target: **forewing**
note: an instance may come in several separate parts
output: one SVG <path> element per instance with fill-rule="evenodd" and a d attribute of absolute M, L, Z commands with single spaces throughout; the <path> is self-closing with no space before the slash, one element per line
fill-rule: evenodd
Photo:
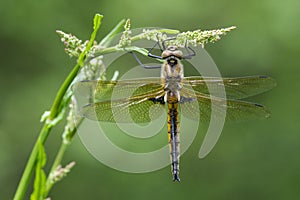
<path fill-rule="evenodd" d="M 86 105 L 80 110 L 80 114 L 84 117 L 86 117 L 92 120 L 108 122 L 121 123 L 146 123 L 151 121 L 157 118 L 162 115 L 165 110 L 164 104 L 150 100 L 156 98 L 163 96 L 164 92 L 163 88 L 160 88 L 155 91 L 152 89 L 151 93 L 147 93 L 142 95 L 136 95 L 129 98 L 120 99 L 116 99 L 111 101 L 102 101 Z"/>
<path fill-rule="evenodd" d="M 242 99 L 247 97 L 256 95 L 262 93 L 271 89 L 277 84 L 272 78 L 265 76 L 250 76 L 248 77 L 229 78 L 197 77 L 188 77 L 184 78 L 182 82 L 184 87 L 191 86 L 194 91 L 208 95 L 213 92 L 213 96 L 222 97 L 223 99 L 221 88 L 224 87 L 226 94 L 227 99 Z M 218 94 L 218 90 L 221 92 Z"/>
<path fill-rule="evenodd" d="M 78 95 L 86 97 L 90 99 L 101 100 L 101 101 L 115 99 L 128 98 L 132 96 L 137 96 L 147 94 L 154 92 L 162 87 L 160 78 L 147 78 L 145 79 L 136 79 L 128 80 L 112 81 L 90 80 L 77 82 L 72 86 L 72 90 Z"/>

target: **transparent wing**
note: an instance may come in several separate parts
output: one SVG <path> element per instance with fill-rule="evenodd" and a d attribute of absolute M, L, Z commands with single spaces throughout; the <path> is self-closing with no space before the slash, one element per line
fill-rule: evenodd
<path fill-rule="evenodd" d="M 147 123 L 160 116 L 166 111 L 164 105 L 157 101 L 153 100 L 164 96 L 165 91 L 161 85 L 159 87 L 157 84 L 149 83 L 150 84 L 145 84 L 135 89 L 131 96 L 127 97 L 123 97 L 118 94 L 115 98 L 114 96 L 109 100 L 101 100 L 101 101 L 89 104 L 81 108 L 80 113 L 83 117 L 86 117 L 93 120 L 100 121 L 119 123 Z M 116 90 L 121 92 L 120 87 Z M 127 85 L 124 85 L 123 91 L 124 89 L 129 87 L 125 87 Z M 99 85 L 99 81 L 97 84 Z"/>
<path fill-rule="evenodd" d="M 72 89 L 75 93 L 75 94 L 89 98 L 91 98 L 102 101 L 120 98 L 128 98 L 132 96 L 136 96 L 148 94 L 152 92 L 156 92 L 156 90 L 160 90 L 162 86 L 160 78 L 147 78 L 145 79 L 134 79 L 130 80 L 110 81 L 93 80 L 83 81 L 77 82 L 73 84 Z"/>
<path fill-rule="evenodd" d="M 86 81 L 78 82 L 73 85 L 73 90 L 81 95 L 94 99 L 95 103 L 89 104 L 83 107 L 80 112 L 84 116 L 90 119 L 100 121 L 129 123 L 131 122 L 140 123 L 149 122 L 153 119 L 161 115 L 165 110 L 163 106 L 159 103 L 148 99 L 164 96 L 164 90 L 161 84 L 161 78 L 149 78 L 145 79 L 139 79 L 115 81 Z M 211 116 L 211 108 L 214 108 L 215 113 L 220 113 L 220 116 L 226 108 L 226 119 L 233 120 L 243 120 L 257 118 L 267 118 L 270 114 L 266 108 L 258 104 L 249 102 L 234 100 L 226 100 L 217 96 L 210 96 L 208 90 L 208 86 L 211 88 L 223 86 L 225 87 L 227 98 L 235 99 L 239 99 L 258 94 L 268 90 L 275 86 L 275 81 L 269 77 L 261 76 L 254 77 L 230 78 L 221 79 L 217 78 L 189 77 L 182 80 L 183 87 L 180 92 L 181 96 L 194 101 L 186 101 L 180 105 L 182 114 L 191 119 L 198 120 L 198 112 L 202 120 L 209 121 Z"/>
<path fill-rule="evenodd" d="M 247 97 L 256 95 L 262 93 L 271 89 L 277 84 L 272 78 L 265 76 L 248 76 L 250 77 L 227 78 L 200 77 L 188 77 L 184 78 L 182 82 L 184 87 L 188 85 L 191 86 L 193 90 L 197 92 L 209 95 L 208 87 L 209 88 L 214 91 L 217 91 L 220 87 L 224 86 L 226 93 L 226 97 L 229 99 L 242 99 Z M 218 94 L 214 92 L 214 96 L 218 96 Z"/>
<path fill-rule="evenodd" d="M 268 118 L 270 115 L 269 111 L 263 106 L 255 103 L 248 102 L 237 100 L 227 100 L 222 98 L 211 96 L 197 92 L 191 92 L 190 90 L 183 88 L 181 91 L 181 96 L 193 100 L 193 101 L 187 101 L 180 104 L 182 114 L 188 118 L 196 120 L 198 119 L 198 112 L 200 115 L 200 119 L 204 121 L 209 121 L 211 117 L 212 109 L 213 107 L 215 115 L 212 116 L 217 117 L 222 114 L 226 111 L 226 120 L 233 120 L 235 121 L 262 118 Z M 197 101 L 199 105 L 195 106 L 195 105 L 195 101 Z"/>

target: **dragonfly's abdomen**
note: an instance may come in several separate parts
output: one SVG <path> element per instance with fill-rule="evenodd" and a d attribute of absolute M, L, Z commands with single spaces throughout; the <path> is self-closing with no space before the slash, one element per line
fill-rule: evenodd
<path fill-rule="evenodd" d="M 177 98 L 173 98 L 175 99 L 168 99 L 168 138 L 170 149 L 170 155 L 171 159 L 173 179 L 175 181 L 180 181 L 179 174 L 179 163 L 180 147 L 179 126 L 178 107 L 178 102 Z"/>

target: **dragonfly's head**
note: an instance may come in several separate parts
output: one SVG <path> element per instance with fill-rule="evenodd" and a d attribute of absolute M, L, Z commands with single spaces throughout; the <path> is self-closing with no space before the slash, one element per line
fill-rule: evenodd
<path fill-rule="evenodd" d="M 183 58 L 183 54 L 182 51 L 181 51 L 175 46 L 168 46 L 168 48 L 162 52 L 162 58 L 168 60 L 170 60 L 167 58 L 179 59 L 179 60 Z"/>

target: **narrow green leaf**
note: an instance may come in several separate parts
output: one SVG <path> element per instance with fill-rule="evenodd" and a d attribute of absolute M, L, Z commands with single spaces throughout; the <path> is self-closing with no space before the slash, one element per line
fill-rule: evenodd
<path fill-rule="evenodd" d="M 36 173 L 34 183 L 34 190 L 30 198 L 32 200 L 43 200 L 44 198 L 44 192 L 46 188 L 46 175 L 43 169 L 46 163 L 46 154 L 43 146 L 41 142 L 39 142 L 38 147 L 38 152 L 36 168 Z"/>
<path fill-rule="evenodd" d="M 80 67 L 83 66 L 84 61 L 86 58 L 86 56 L 89 52 L 91 48 L 92 47 L 97 34 L 97 32 L 100 27 L 102 18 L 103 18 L 103 16 L 99 14 L 96 14 L 94 18 L 94 24 L 93 29 L 94 29 L 90 37 L 90 39 L 86 46 L 85 50 L 80 54 L 78 59 L 77 62 Z"/>
<path fill-rule="evenodd" d="M 170 34 L 178 34 L 181 32 L 179 30 L 171 29 L 158 29 L 158 31 L 163 33 Z"/>
<path fill-rule="evenodd" d="M 104 15 L 96 14 L 94 17 L 94 24 L 93 28 L 94 30 L 98 30 L 101 24 L 101 23 L 103 16 Z"/>

